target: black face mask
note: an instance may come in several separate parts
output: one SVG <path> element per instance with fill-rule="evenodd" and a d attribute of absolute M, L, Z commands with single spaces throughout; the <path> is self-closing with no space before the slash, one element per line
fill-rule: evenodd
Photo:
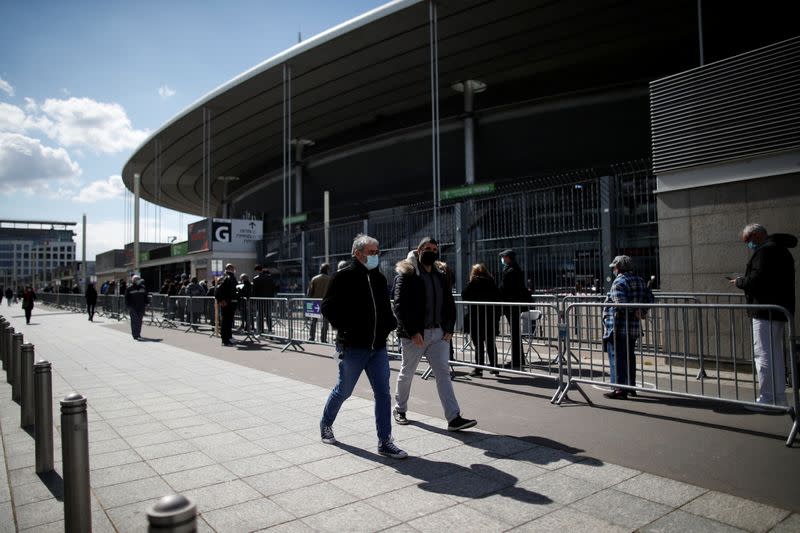
<path fill-rule="evenodd" d="M 439 259 L 439 255 L 438 252 L 430 251 L 423 251 L 420 256 L 420 261 L 423 265 L 428 266 L 432 266 L 437 259 Z"/>

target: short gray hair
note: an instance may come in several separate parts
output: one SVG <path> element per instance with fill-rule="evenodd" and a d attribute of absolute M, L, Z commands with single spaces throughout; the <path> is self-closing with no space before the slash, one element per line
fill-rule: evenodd
<path fill-rule="evenodd" d="M 766 237 L 767 236 L 767 232 L 766 228 L 762 225 L 757 223 L 751 223 L 744 227 L 742 231 L 742 239 L 746 241 L 750 239 L 754 234 L 760 234 Z"/>
<path fill-rule="evenodd" d="M 353 242 L 351 254 L 355 255 L 356 251 L 362 251 L 366 246 L 371 244 L 379 247 L 379 242 L 374 238 L 365 234 L 357 234 Z"/>

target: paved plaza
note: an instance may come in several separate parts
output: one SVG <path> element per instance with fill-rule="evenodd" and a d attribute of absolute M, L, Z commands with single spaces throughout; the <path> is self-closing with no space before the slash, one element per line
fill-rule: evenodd
<path fill-rule="evenodd" d="M 319 416 L 336 372 L 331 358 L 306 354 L 316 364 L 315 372 L 329 376 L 327 387 L 301 376 L 273 373 L 174 345 L 146 329 L 147 342 L 134 342 L 121 325 L 89 323 L 83 315 L 37 307 L 31 325 L 27 327 L 19 309 L 2 307 L 1 311 L 36 349 L 36 358 L 53 362 L 53 381 L 56 473 L 40 477 L 34 471 L 34 446 L 31 434 L 19 428 L 19 405 L 11 400 L 11 387 L 0 379 L 0 423 L 4 453 L 0 467 L 0 531 L 63 531 L 62 474 L 58 401 L 73 390 L 88 398 L 93 531 L 146 532 L 146 509 L 160 496 L 177 492 L 192 498 L 199 506 L 199 531 L 503 531 L 800 531 L 800 513 L 737 496 L 541 444 L 545 441 L 491 433 L 480 425 L 473 432 L 447 433 L 442 418 L 409 410 L 410 426 L 392 427 L 397 443 L 411 455 L 407 460 L 391 460 L 377 455 L 372 401 L 362 385 L 344 406 L 334 427 L 339 446 L 319 442 Z M 188 333 L 185 338 L 217 345 L 219 340 Z M 417 381 L 412 395 L 435 386 Z M 226 352 L 248 354 L 244 347 Z M 785 453 L 776 439 L 776 452 Z"/>

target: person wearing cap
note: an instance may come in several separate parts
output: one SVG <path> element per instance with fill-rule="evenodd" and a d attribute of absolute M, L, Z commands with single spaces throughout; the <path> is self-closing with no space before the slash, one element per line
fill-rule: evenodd
<path fill-rule="evenodd" d="M 124 294 L 126 307 L 129 311 L 131 332 L 134 340 L 140 340 L 142 324 L 148 297 L 148 292 L 140 276 L 134 275 L 131 280 L 131 284 L 127 286 Z"/>
<path fill-rule="evenodd" d="M 329 263 L 323 263 L 319 269 L 319 274 L 312 278 L 308 288 L 307 295 L 310 298 L 324 298 L 326 293 L 331 279 L 329 275 L 330 267 Z M 329 323 L 325 318 L 322 318 L 322 322 L 320 339 L 322 343 L 327 343 Z M 309 339 L 312 343 L 315 341 L 318 318 L 312 318 L 310 322 L 309 333 Z"/>
<path fill-rule="evenodd" d="M 500 284 L 500 293 L 503 302 L 518 302 L 527 303 L 531 301 L 529 292 L 525 284 L 525 279 L 521 268 L 517 262 L 515 251 L 508 249 L 499 253 L 502 270 Z M 521 312 L 528 310 L 518 306 L 503 306 L 503 314 L 508 321 L 511 333 L 511 352 L 512 356 L 511 369 L 521 370 L 522 352 L 521 332 L 520 330 Z"/>
<path fill-rule="evenodd" d="M 636 386 L 636 369 L 635 346 L 642 334 L 640 320 L 646 315 L 647 309 L 641 308 L 606 306 L 603 312 L 604 325 L 603 342 L 604 350 L 608 353 L 610 372 L 610 380 L 612 384 L 629 386 Z M 633 273 L 634 267 L 632 259 L 626 255 L 615 256 L 610 266 L 615 276 L 606 299 L 606 303 L 626 304 L 635 303 L 651 304 L 654 300 L 653 294 L 641 277 Z M 615 387 L 609 392 L 603 395 L 611 399 L 623 399 L 636 395 L 636 391 Z"/>
<path fill-rule="evenodd" d="M 434 373 L 438 395 L 447 421 L 449 431 L 458 431 L 475 426 L 477 422 L 462 417 L 450 377 L 449 367 L 450 342 L 454 329 L 456 317 L 455 304 L 450 285 L 445 274 L 435 266 L 439 256 L 437 240 L 426 236 L 415 250 L 410 251 L 406 259 L 397 263 L 395 270 L 397 274 L 394 281 L 393 308 L 397 323 L 397 335 L 402 341 L 402 360 L 396 387 L 394 418 L 397 424 L 404 425 L 409 423 L 406 416 L 412 381 L 421 358 L 425 356 Z"/>
<path fill-rule="evenodd" d="M 233 264 L 227 264 L 225 268 L 225 273 L 218 284 L 214 295 L 220 310 L 220 335 L 223 346 L 233 346 L 232 337 L 232 331 L 235 313 L 238 302 L 236 285 L 237 287 L 237 282 L 235 272 L 235 268 Z"/>

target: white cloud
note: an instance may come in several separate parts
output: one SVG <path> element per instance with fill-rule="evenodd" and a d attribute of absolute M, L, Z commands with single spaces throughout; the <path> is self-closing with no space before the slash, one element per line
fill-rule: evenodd
<path fill-rule="evenodd" d="M 9 193 L 19 190 L 31 193 L 54 195 L 67 194 L 82 171 L 77 163 L 72 161 L 65 148 L 52 148 L 45 146 L 38 140 L 16 133 L 0 132 L 0 192 Z"/>
<path fill-rule="evenodd" d="M 78 194 L 72 197 L 72 200 L 81 203 L 94 203 L 98 201 L 122 197 L 125 188 L 121 176 L 117 175 L 112 175 L 106 180 L 98 180 L 94 181 L 82 188 Z"/>
<path fill-rule="evenodd" d="M 158 90 L 158 93 L 161 98 L 164 99 L 174 96 L 177 92 L 171 88 L 165 84 L 166 85 L 162 85 Z"/>
<path fill-rule="evenodd" d="M 77 98 L 73 97 L 65 100 L 57 99 L 47 99 L 39 108 L 52 122 L 52 126 L 44 132 L 66 147 L 85 147 L 97 153 L 113 153 L 136 147 L 146 138 L 149 132 L 134 129 L 123 107 L 119 104 L 98 102 L 88 98 Z"/>
<path fill-rule="evenodd" d="M 0 91 L 5 92 L 8 96 L 13 97 L 14 95 L 14 88 L 6 81 L 1 78 L 0 79 Z"/>
<path fill-rule="evenodd" d="M 53 125 L 51 121 L 46 117 L 39 115 L 28 114 L 21 108 L 17 106 L 0 102 L 0 132 L 22 133 L 32 130 L 41 130 L 45 131 Z M 30 109 L 31 106 L 35 106 L 35 102 L 26 102 L 26 108 Z"/>

